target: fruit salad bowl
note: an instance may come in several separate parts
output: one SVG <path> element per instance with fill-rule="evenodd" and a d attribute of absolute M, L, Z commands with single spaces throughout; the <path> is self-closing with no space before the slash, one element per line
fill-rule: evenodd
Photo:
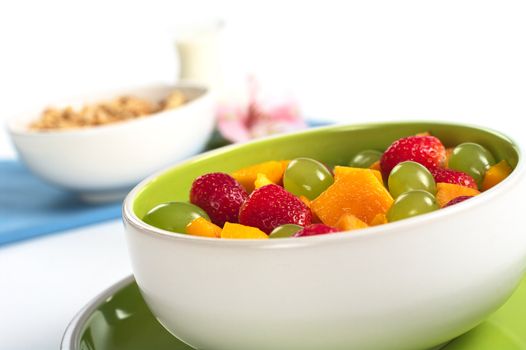
<path fill-rule="evenodd" d="M 506 301 L 518 284 L 526 270 L 526 235 L 523 217 L 526 189 L 523 152 L 516 143 L 498 132 L 468 125 L 424 122 L 405 122 L 325 127 L 231 146 L 204 154 L 153 175 L 139 184 L 125 199 L 123 214 L 129 251 L 135 277 L 146 302 L 160 323 L 174 335 L 194 348 L 212 350 L 270 349 L 393 350 L 429 349 L 438 347 L 477 325 Z M 195 178 L 209 172 L 231 172 L 242 167 L 267 160 L 312 157 L 329 165 L 346 164 L 352 155 L 366 148 L 384 150 L 395 140 L 425 131 L 437 136 L 447 146 L 469 141 L 484 145 L 498 159 L 506 159 L 514 169 L 506 179 L 493 188 L 469 200 L 441 210 L 408 219 L 355 231 L 308 237 L 267 240 L 226 240 L 199 237 L 166 231 L 146 224 L 141 219 L 158 204 L 174 200 L 188 200 L 189 190 Z"/>

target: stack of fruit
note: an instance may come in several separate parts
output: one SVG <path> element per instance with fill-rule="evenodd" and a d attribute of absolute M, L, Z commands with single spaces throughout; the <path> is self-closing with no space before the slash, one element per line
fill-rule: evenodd
<path fill-rule="evenodd" d="M 317 160 L 308 158 L 298 158 L 291 160 L 273 160 L 243 168 L 231 174 L 221 173 L 208 173 L 194 180 L 190 193 L 190 202 L 170 202 L 159 205 L 149 211 L 143 219 L 146 223 L 169 231 L 205 237 L 239 239 L 259 239 L 309 236 L 360 229 L 396 221 L 430 212 L 462 202 L 492 187 L 507 177 L 513 171 L 505 159 L 496 163 L 493 155 L 483 145 L 467 142 L 447 150 L 439 139 L 426 133 L 395 140 L 383 153 L 375 150 L 365 150 L 353 156 L 347 166 L 336 166 L 332 169 Z"/>

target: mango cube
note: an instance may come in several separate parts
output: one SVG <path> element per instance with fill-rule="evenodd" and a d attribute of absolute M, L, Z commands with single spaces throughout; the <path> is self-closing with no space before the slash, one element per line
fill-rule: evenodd
<path fill-rule="evenodd" d="M 268 235 L 262 231 L 257 228 L 249 226 L 226 222 L 221 233 L 221 238 L 230 239 L 268 239 Z"/>

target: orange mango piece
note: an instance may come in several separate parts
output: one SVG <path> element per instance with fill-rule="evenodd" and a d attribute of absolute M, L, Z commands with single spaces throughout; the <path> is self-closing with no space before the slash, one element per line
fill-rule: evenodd
<path fill-rule="evenodd" d="M 256 189 L 264 186 L 269 184 L 273 184 L 275 183 L 268 179 L 268 178 L 265 174 L 259 173 L 258 172 L 257 177 L 254 183 L 254 188 Z"/>
<path fill-rule="evenodd" d="M 381 173 L 379 170 L 369 169 L 350 167 L 340 166 L 336 166 L 334 169 L 334 174 L 335 180 L 339 177 L 340 177 L 352 172 L 361 172 L 359 171 L 368 172 L 372 172 L 372 173 L 379 181 L 382 185 L 383 187 L 383 181 Z"/>
<path fill-rule="evenodd" d="M 368 225 L 354 215 L 350 214 L 343 214 L 337 222 L 336 225 L 337 228 L 344 231 L 349 231 L 368 227 Z"/>
<path fill-rule="evenodd" d="M 448 202 L 455 198 L 462 196 L 474 196 L 480 193 L 478 190 L 472 188 L 459 185 L 455 184 L 443 183 L 437 183 L 437 190 L 436 197 L 437 203 L 441 206 L 439 207 L 444 207 Z"/>
<path fill-rule="evenodd" d="M 283 171 L 284 173 L 285 171 L 288 166 L 290 162 L 290 160 L 283 160 L 279 161 L 281 164 Z"/>
<path fill-rule="evenodd" d="M 369 225 L 376 215 L 381 213 L 385 214 L 393 203 L 393 199 L 390 194 L 376 175 L 373 170 L 343 167 L 335 167 L 335 182 L 314 200 L 311 203 L 311 209 L 323 223 L 334 227 L 342 215 L 347 214 L 353 215 Z M 348 168 L 343 170 L 337 168 Z"/>
<path fill-rule="evenodd" d="M 310 201 L 307 197 L 301 195 L 299 198 L 306 206 L 310 208 L 311 203 L 311 199 Z"/>
<path fill-rule="evenodd" d="M 373 219 L 370 224 L 372 226 L 376 226 L 388 223 L 388 221 L 386 215 L 382 213 L 378 213 Z"/>
<path fill-rule="evenodd" d="M 300 200 L 311 209 L 312 201 L 307 198 L 303 196 L 300 196 Z M 312 223 L 323 223 L 316 214 L 316 213 L 311 210 L 312 218 Z"/>
<path fill-rule="evenodd" d="M 415 134 L 415 136 L 431 136 L 431 135 L 428 131 L 424 131 L 426 132 L 423 132 Z"/>
<path fill-rule="evenodd" d="M 371 170 L 373 174 L 378 180 L 382 185 L 383 187 L 384 185 L 384 184 L 381 172 L 379 170 L 375 170 L 371 169 Z"/>
<path fill-rule="evenodd" d="M 189 223 L 186 227 L 186 233 L 192 235 L 205 237 L 220 238 L 222 229 L 218 226 L 207 220 L 201 217 L 198 217 Z"/>
<path fill-rule="evenodd" d="M 503 160 L 498 163 L 490 167 L 486 172 L 481 186 L 483 191 L 487 190 L 491 188 L 499 183 L 505 179 L 513 170 L 506 160 Z"/>
<path fill-rule="evenodd" d="M 282 179 L 283 174 L 286 168 L 284 161 L 269 161 L 260 163 L 240 169 L 230 174 L 249 192 L 253 191 L 255 187 L 254 185 L 257 178 L 258 174 L 264 174 L 268 180 L 275 184 L 279 183 Z"/>
<path fill-rule="evenodd" d="M 249 226 L 238 224 L 226 222 L 221 233 L 221 238 L 228 239 L 268 239 L 268 235 L 262 231 L 257 228 Z"/>
<path fill-rule="evenodd" d="M 375 162 L 369 167 L 369 169 L 379 171 L 379 172 L 381 171 L 380 162 L 379 160 Z"/>

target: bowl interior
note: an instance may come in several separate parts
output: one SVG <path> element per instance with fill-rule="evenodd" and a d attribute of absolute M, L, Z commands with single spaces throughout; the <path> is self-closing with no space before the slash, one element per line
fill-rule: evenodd
<path fill-rule="evenodd" d="M 497 161 L 506 159 L 513 168 L 517 165 L 519 158 L 518 148 L 509 138 L 495 131 L 478 127 L 445 123 L 421 122 L 405 122 L 403 123 L 386 123 L 325 127 L 256 141 L 210 152 L 178 165 L 148 179 L 138 188 L 132 206 L 135 215 L 140 219 L 151 209 L 161 203 L 171 201 L 186 201 L 192 182 L 196 177 L 209 172 L 230 172 L 245 166 L 269 160 L 291 159 L 297 157 L 310 157 L 321 161 L 330 166 L 339 165 L 346 165 L 354 154 L 365 149 L 375 149 L 383 151 L 396 139 L 427 131 L 441 140 L 447 148 L 463 142 L 475 142 L 481 144 L 492 152 Z"/>

